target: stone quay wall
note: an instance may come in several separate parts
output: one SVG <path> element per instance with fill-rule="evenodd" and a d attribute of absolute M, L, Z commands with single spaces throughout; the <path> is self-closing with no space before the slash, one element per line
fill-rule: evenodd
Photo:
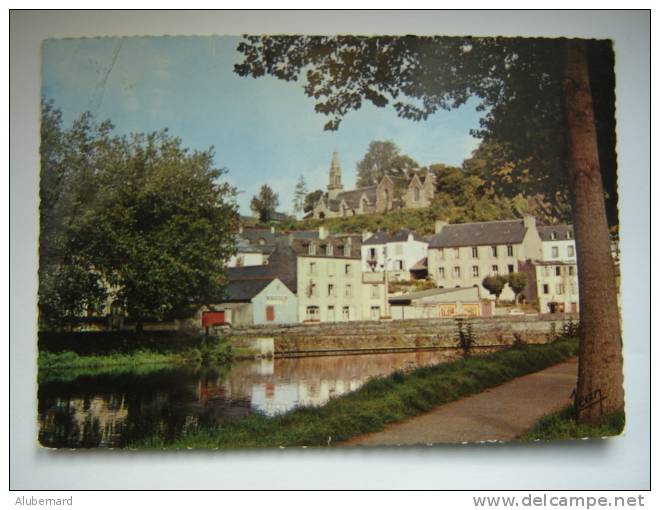
<path fill-rule="evenodd" d="M 314 355 L 369 352 L 390 352 L 414 350 L 426 350 L 455 347 L 459 323 L 453 318 L 440 319 L 425 319 L 378 321 L 359 321 L 328 323 L 312 323 L 271 326 L 254 326 L 223 330 L 233 345 L 242 346 L 250 339 L 273 338 L 274 352 L 276 356 Z M 575 316 L 568 314 L 479 317 L 462 320 L 464 332 L 469 322 L 477 347 L 496 347 L 512 345 L 517 339 L 525 343 L 546 343 L 553 340 L 561 331 L 563 324 L 578 320 Z"/>

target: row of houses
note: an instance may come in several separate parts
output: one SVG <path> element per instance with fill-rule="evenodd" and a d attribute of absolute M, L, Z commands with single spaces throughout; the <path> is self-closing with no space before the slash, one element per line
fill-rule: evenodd
<path fill-rule="evenodd" d="M 519 220 L 498 221 L 457 224 L 437 221 L 434 235 L 422 236 L 406 228 L 394 233 L 330 234 L 325 227 L 312 231 L 278 232 L 274 229 L 241 229 L 237 235 L 237 253 L 229 262 L 226 298 L 201 312 L 203 326 L 226 323 L 236 326 L 256 324 L 277 324 L 303 322 L 336 322 L 390 318 L 399 319 L 464 315 L 488 315 L 494 312 L 493 298 L 481 283 L 485 276 L 521 272 L 528 274 L 528 284 L 521 297 L 528 303 L 537 304 L 540 312 L 579 312 L 577 268 L 573 230 L 571 225 L 537 226 L 535 218 L 528 216 Z M 392 294 L 387 291 L 391 283 L 421 279 L 431 280 L 436 287 L 421 292 Z M 500 297 L 504 300 L 514 300 L 514 293 L 507 286 Z"/>

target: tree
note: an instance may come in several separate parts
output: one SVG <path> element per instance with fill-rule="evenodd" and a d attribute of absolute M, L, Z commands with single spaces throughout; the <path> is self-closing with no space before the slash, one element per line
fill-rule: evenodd
<path fill-rule="evenodd" d="M 258 194 L 252 198 L 250 205 L 251 210 L 258 216 L 260 222 L 266 222 L 270 221 L 279 204 L 279 199 L 277 194 L 267 185 L 262 185 Z"/>
<path fill-rule="evenodd" d="M 224 171 L 213 167 L 213 150 L 190 152 L 181 146 L 181 141 L 164 132 L 113 137 L 110 123 L 95 124 L 89 114 L 85 114 L 68 130 L 62 130 L 58 112 L 49 105 L 44 108 L 44 121 L 56 129 L 42 139 L 42 212 L 40 266 L 40 321 L 44 326 L 70 323 L 94 305 L 99 312 L 106 303 L 106 297 L 122 308 L 139 331 L 144 321 L 150 319 L 161 320 L 186 317 L 199 305 L 212 303 L 220 297 L 224 280 L 224 263 L 234 252 L 233 235 L 239 223 L 234 189 L 219 180 Z"/>
<path fill-rule="evenodd" d="M 322 190 L 316 190 L 309 193 L 305 196 L 304 203 L 304 207 L 303 209 L 304 213 L 311 212 L 316 204 L 323 195 L 324 194 Z"/>
<path fill-rule="evenodd" d="M 514 293 L 516 302 L 518 301 L 519 294 L 523 292 L 528 283 L 528 279 L 527 274 L 518 272 L 514 272 L 507 275 L 507 280 L 508 284 Z"/>
<path fill-rule="evenodd" d="M 304 178 L 301 174 L 297 183 L 294 191 L 293 204 L 293 211 L 296 217 L 300 217 L 304 210 L 305 204 L 305 200 L 307 193 L 306 183 Z"/>
<path fill-rule="evenodd" d="M 482 282 L 482 286 L 495 296 L 495 300 L 497 305 L 500 296 L 507 282 L 506 278 L 500 275 L 486 276 Z"/>
<path fill-rule="evenodd" d="M 372 141 L 369 145 L 368 150 L 363 159 L 357 163 L 357 187 L 363 187 L 378 184 L 382 177 L 386 175 L 397 177 L 406 177 L 411 170 L 417 169 L 419 165 L 409 156 L 401 154 L 399 149 L 393 141 Z"/>
<path fill-rule="evenodd" d="M 621 337 L 613 265 L 611 261 L 601 173 L 607 176 L 606 182 L 615 181 L 614 116 L 613 90 L 607 90 L 614 81 L 612 41 L 586 41 L 565 39 L 321 36 L 249 36 L 237 46 L 245 59 L 234 67 L 238 75 L 258 77 L 269 74 L 286 81 L 296 81 L 305 70 L 304 93 L 316 100 L 315 111 L 331 117 L 325 129 L 336 129 L 347 112 L 361 107 L 364 100 L 382 108 L 391 103 L 399 116 L 420 121 L 439 110 L 460 107 L 471 97 L 477 97 L 483 116 L 474 134 L 486 142 L 498 143 L 506 147 L 509 163 L 529 168 L 527 187 L 533 195 L 537 189 L 569 190 L 572 204 L 580 278 L 581 315 L 579 378 L 575 405 L 581 421 L 595 423 L 623 410 Z M 602 407 L 582 405 L 597 393 L 605 396 Z M 562 199 L 556 192 L 552 198 L 556 204 Z M 600 106 L 596 115 L 593 110 L 594 102 Z"/>

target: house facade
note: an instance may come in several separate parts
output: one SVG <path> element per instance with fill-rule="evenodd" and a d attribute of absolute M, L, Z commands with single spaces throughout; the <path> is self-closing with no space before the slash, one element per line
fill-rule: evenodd
<path fill-rule="evenodd" d="M 544 225 L 538 227 L 539 235 L 542 241 L 543 249 L 541 260 L 546 262 L 555 261 L 569 262 L 576 263 L 577 259 L 573 225 Z"/>
<path fill-rule="evenodd" d="M 524 219 L 460 224 L 448 224 L 442 221 L 436 222 L 436 233 L 430 240 L 428 250 L 428 273 L 439 288 L 478 286 L 482 296 L 495 299 L 482 285 L 483 278 L 490 275 L 505 275 L 519 271 L 519 264 L 529 259 L 540 259 L 542 255 L 542 243 L 536 227 L 536 219 L 527 215 Z M 500 297 L 506 300 L 514 299 L 514 292 L 507 285 Z"/>
<path fill-rule="evenodd" d="M 234 327 L 269 324 L 293 324 L 298 322 L 298 315 L 297 296 L 278 278 L 264 278 L 262 279 L 246 279 L 230 281 L 225 290 L 226 298 L 220 302 L 200 311 L 202 327 L 224 324 L 228 324 Z"/>
<path fill-rule="evenodd" d="M 411 269 L 428 255 L 428 243 L 419 235 L 407 229 L 402 229 L 393 234 L 380 231 L 368 237 L 363 241 L 361 249 L 362 271 L 366 273 L 372 272 L 381 273 L 387 270 L 389 280 L 400 281 L 407 281 L 411 279 Z"/>
<path fill-rule="evenodd" d="M 298 314 L 301 322 L 342 322 L 363 319 L 363 291 L 360 252 L 361 235 L 346 235 L 330 236 L 324 230 L 318 240 L 295 240 L 291 248 L 297 253 L 297 278 Z"/>

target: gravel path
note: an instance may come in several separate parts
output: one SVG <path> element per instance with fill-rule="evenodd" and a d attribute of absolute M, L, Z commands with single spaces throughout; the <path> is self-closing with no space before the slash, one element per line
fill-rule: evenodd
<path fill-rule="evenodd" d="M 556 411 L 571 403 L 570 395 L 575 386 L 577 377 L 577 357 L 547 369 L 515 379 L 496 387 L 451 403 L 440 406 L 422 415 L 389 425 L 382 431 L 354 437 L 340 445 L 404 445 L 446 443 L 477 442 L 493 440 L 505 441 L 513 439 L 533 426 L 542 416 Z"/>

